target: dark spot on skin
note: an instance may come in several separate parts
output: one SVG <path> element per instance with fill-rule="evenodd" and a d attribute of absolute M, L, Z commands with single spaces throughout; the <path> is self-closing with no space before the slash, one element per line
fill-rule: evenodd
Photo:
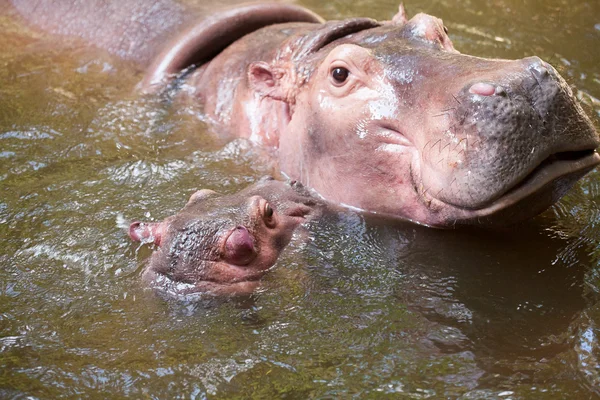
<path fill-rule="evenodd" d="M 313 125 L 309 127 L 307 132 L 308 144 L 308 148 L 304 149 L 304 153 L 308 156 L 303 156 L 306 160 L 311 158 L 318 159 L 329 153 L 326 145 L 323 141 L 323 135 L 319 135 L 320 129 L 315 127 L 314 125 L 318 125 L 318 122 Z M 317 113 L 313 113 L 315 117 L 319 118 L 321 116 Z"/>
<path fill-rule="evenodd" d="M 278 235 L 274 237 L 274 248 L 278 250 L 280 250 L 284 248 L 286 246 L 287 242 L 285 237 L 281 235 Z"/>

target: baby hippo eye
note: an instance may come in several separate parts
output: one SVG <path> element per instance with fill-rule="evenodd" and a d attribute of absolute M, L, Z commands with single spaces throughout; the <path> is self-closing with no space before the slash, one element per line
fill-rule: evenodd
<path fill-rule="evenodd" d="M 270 218 L 272 217 L 274 212 L 269 203 L 267 203 L 265 204 L 264 213 L 265 217 Z"/>
<path fill-rule="evenodd" d="M 347 80 L 350 73 L 349 70 L 343 67 L 336 67 L 331 70 L 331 76 L 336 84 L 342 84 Z"/>
<path fill-rule="evenodd" d="M 274 209 L 272 208 L 268 202 L 265 202 L 263 206 L 262 213 L 263 219 L 266 225 L 271 228 L 275 227 L 276 224 L 275 213 Z"/>

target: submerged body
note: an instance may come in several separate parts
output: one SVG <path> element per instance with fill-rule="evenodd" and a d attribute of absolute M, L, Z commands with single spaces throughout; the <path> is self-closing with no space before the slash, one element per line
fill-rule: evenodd
<path fill-rule="evenodd" d="M 172 295 L 184 295 L 196 293 L 209 293 L 214 295 L 233 294 L 250 294 L 259 284 L 259 280 L 275 263 L 278 257 L 290 240 L 295 229 L 303 222 L 320 214 L 324 205 L 312 197 L 303 186 L 295 182 L 285 183 L 267 177 L 234 195 L 223 196 L 209 190 L 201 190 L 192 195 L 185 207 L 177 214 L 157 223 L 133 222 L 128 231 L 132 240 L 157 246 L 144 270 L 143 279 L 151 286 Z"/>
<path fill-rule="evenodd" d="M 595 149 L 600 144 L 597 132 L 577 102 L 569 86 L 550 65 L 536 57 L 513 61 L 476 58 L 456 52 L 441 20 L 421 13 L 408 20 L 402 8 L 390 21 L 379 22 L 366 18 L 324 22 L 309 11 L 294 6 L 254 5 L 218 12 L 195 23 L 187 20 L 173 35 L 164 34 L 165 47 L 156 46 L 148 58 L 153 60 L 139 88 L 146 92 L 161 91 L 181 70 L 193 70 L 175 83 L 181 95 L 200 103 L 216 131 L 232 137 L 244 137 L 275 149 L 282 173 L 311 187 L 329 201 L 434 226 L 446 227 L 461 224 L 499 225 L 520 221 L 536 215 L 558 200 L 576 181 L 600 162 Z"/>

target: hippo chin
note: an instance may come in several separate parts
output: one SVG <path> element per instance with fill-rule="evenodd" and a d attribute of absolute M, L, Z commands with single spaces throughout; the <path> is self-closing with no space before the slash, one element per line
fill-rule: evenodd
<path fill-rule="evenodd" d="M 463 224 L 496 225 L 514 223 L 537 215 L 559 199 L 576 181 L 600 163 L 598 134 L 574 97 L 572 91 L 552 66 L 534 56 L 516 61 L 486 59 L 464 55 L 455 50 L 441 19 L 420 13 L 408 20 L 402 7 L 392 20 L 380 22 L 366 18 L 327 22 L 302 7 L 281 4 L 251 5 L 217 12 L 176 33 L 161 50 L 156 48 L 140 88 L 144 92 L 158 92 L 166 86 L 180 88 L 180 96 L 201 103 L 207 116 L 222 135 L 251 138 L 256 143 L 275 148 L 281 170 L 288 176 L 314 189 L 329 201 L 434 226 L 446 227 Z"/>
<path fill-rule="evenodd" d="M 280 182 L 267 177 L 238 193 L 226 197 L 209 190 L 201 190 L 193 194 L 184 208 L 177 214 L 157 223 L 132 222 L 128 232 L 132 240 L 157 246 L 143 272 L 143 279 L 151 286 L 170 295 L 185 295 L 199 293 L 206 293 L 214 295 L 249 294 L 259 285 L 259 280 L 275 263 L 280 253 L 289 242 L 295 229 L 303 222 L 320 214 L 324 205 L 310 196 L 301 184 Z"/>

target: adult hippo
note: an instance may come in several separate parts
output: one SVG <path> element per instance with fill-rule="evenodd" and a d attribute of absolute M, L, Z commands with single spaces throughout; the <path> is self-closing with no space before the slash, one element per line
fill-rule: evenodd
<path fill-rule="evenodd" d="M 296 182 L 284 183 L 267 177 L 237 193 L 225 196 L 207 189 L 196 191 L 180 212 L 160 222 L 147 223 L 136 221 L 129 226 L 128 233 L 132 240 L 157 246 L 144 270 L 143 279 L 147 284 L 169 295 L 182 295 L 205 293 L 216 295 L 233 294 L 250 294 L 259 284 L 259 280 L 275 263 L 280 253 L 289 242 L 295 229 L 302 223 L 321 214 L 325 206 L 321 201 L 312 197 L 302 185 Z"/>
<path fill-rule="evenodd" d="M 84 37 L 112 51 L 150 65 L 139 88 L 145 92 L 157 92 L 167 87 L 180 89 L 179 94 L 200 103 L 219 134 L 249 138 L 259 144 L 275 148 L 282 173 L 313 188 L 330 201 L 378 213 L 404 218 L 423 224 L 443 227 L 464 224 L 498 225 L 520 221 L 536 215 L 558 200 L 576 181 L 600 163 L 598 133 L 573 96 L 573 92 L 552 66 L 534 56 L 516 61 L 483 59 L 456 52 L 441 20 L 421 13 L 408 20 L 402 8 L 390 21 L 380 22 L 366 18 L 324 22 L 310 11 L 291 5 L 245 5 L 215 13 L 196 22 L 180 15 L 180 23 L 162 23 L 154 34 L 147 29 L 153 18 L 135 18 L 136 26 L 145 27 L 149 44 L 143 45 L 145 56 L 136 59 L 136 41 L 127 39 L 136 31 L 124 23 L 123 8 L 119 8 L 119 21 L 125 33 L 115 51 L 113 42 L 102 33 L 82 31 Z M 40 19 L 34 15 L 27 18 L 52 30 L 48 17 Z M 19 10 L 27 17 L 30 1 L 15 1 Z M 53 29 L 71 34 L 78 29 Z M 158 10 L 168 1 L 159 1 Z M 66 7 L 68 14 L 77 8 Z"/>

